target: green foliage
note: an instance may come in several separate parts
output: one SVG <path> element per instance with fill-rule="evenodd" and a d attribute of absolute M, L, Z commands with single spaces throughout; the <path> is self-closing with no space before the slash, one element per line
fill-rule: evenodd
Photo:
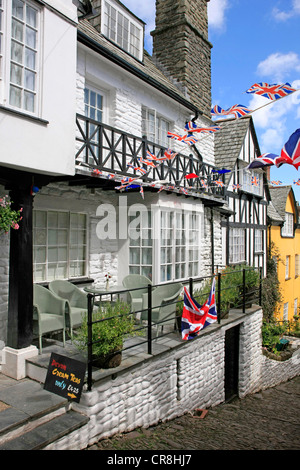
<path fill-rule="evenodd" d="M 12 228 L 16 230 L 19 228 L 19 223 L 22 218 L 21 215 L 22 209 L 17 211 L 12 209 L 11 210 L 11 206 L 12 202 L 8 200 L 7 196 L 3 196 L 5 197 L 0 198 L 0 234 L 2 233 L 6 233 Z"/>
<path fill-rule="evenodd" d="M 243 284 L 243 269 L 245 269 L 245 279 L 246 301 L 249 302 L 257 298 L 257 291 L 259 283 L 259 271 L 246 265 L 239 265 L 237 266 L 228 266 L 221 272 L 221 317 L 227 314 L 230 308 L 239 308 L 242 306 Z M 211 287 L 211 278 L 208 278 L 199 289 L 195 289 L 193 297 L 202 305 L 207 300 Z M 218 287 L 216 282 L 216 295 L 218 295 L 217 291 Z M 253 289 L 253 293 L 249 295 L 250 289 Z"/>
<path fill-rule="evenodd" d="M 274 318 L 274 314 L 276 310 L 278 304 L 282 301 L 282 297 L 280 289 L 280 284 L 278 279 L 277 270 L 277 266 L 279 262 L 281 262 L 278 251 L 273 242 L 270 247 L 269 253 L 267 261 L 267 273 L 266 277 L 262 280 L 262 301 L 263 315 L 265 320 L 270 321 Z"/>
<path fill-rule="evenodd" d="M 275 321 L 265 321 L 264 319 L 262 327 L 262 346 L 266 348 L 269 351 L 275 354 L 279 354 L 278 353 L 276 346 L 283 335 L 287 333 L 287 325 L 284 323 L 279 323 Z"/>
<path fill-rule="evenodd" d="M 115 304 L 108 302 L 101 306 L 101 309 L 93 313 L 93 322 L 97 322 L 92 325 L 92 342 L 95 342 L 92 347 L 92 354 L 96 357 L 102 357 L 114 351 L 121 350 L 123 346 L 123 341 L 126 336 L 138 334 L 135 330 L 135 323 L 134 319 L 130 313 L 130 304 L 118 300 Z M 87 315 L 84 316 L 81 327 L 77 330 L 74 342 L 78 349 L 86 351 L 88 344 L 88 336 Z"/>

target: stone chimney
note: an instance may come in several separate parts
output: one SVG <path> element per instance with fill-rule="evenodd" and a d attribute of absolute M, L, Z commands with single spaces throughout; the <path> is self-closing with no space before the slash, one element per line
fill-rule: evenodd
<path fill-rule="evenodd" d="M 156 0 L 156 19 L 155 30 L 151 32 L 153 39 L 153 56 L 173 78 L 177 79 L 187 90 L 189 98 L 207 117 L 211 118 L 211 51 L 212 45 L 208 40 L 207 0 Z"/>
<path fill-rule="evenodd" d="M 91 18 L 89 18 L 89 21 L 98 32 L 101 32 L 101 0 L 90 0 L 93 8 L 94 14 L 95 15 Z"/>

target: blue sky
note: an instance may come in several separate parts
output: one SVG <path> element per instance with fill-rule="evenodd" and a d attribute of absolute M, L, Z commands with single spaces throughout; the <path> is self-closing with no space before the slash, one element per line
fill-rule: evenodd
<path fill-rule="evenodd" d="M 281 83 L 289 82 L 294 88 L 300 89 L 300 0 L 211 0 L 208 4 L 209 32 L 209 39 L 213 45 L 212 52 L 212 105 L 217 104 L 226 109 L 235 104 L 242 104 L 254 110 L 270 102 L 264 97 L 243 93 L 256 82 Z M 280 154 L 281 149 L 292 133 L 300 127 L 300 91 L 266 106 L 252 114 L 261 152 Z M 123 0 L 124 4 L 140 18 L 146 22 L 145 36 L 145 48 L 152 53 L 152 40 L 149 33 L 155 28 L 155 0 Z M 300 171 L 286 164 L 278 168 L 271 167 L 271 180 L 280 180 L 284 184 L 292 184 L 296 199 L 300 202 L 300 187 L 292 183 L 300 178 Z"/>

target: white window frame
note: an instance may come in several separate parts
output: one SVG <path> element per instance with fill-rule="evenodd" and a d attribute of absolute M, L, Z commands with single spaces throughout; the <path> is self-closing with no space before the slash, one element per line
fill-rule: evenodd
<path fill-rule="evenodd" d="M 300 255 L 298 254 L 296 254 L 295 257 L 295 277 L 298 277 L 300 274 Z"/>
<path fill-rule="evenodd" d="M 129 214 L 129 224 L 128 228 L 129 242 L 129 274 L 138 274 L 146 276 L 148 279 L 153 280 L 153 255 L 154 251 L 153 240 L 153 220 L 151 211 L 146 210 L 139 214 Z"/>
<path fill-rule="evenodd" d="M 288 314 L 289 306 L 289 302 L 285 302 L 287 303 L 284 303 L 283 312 L 283 320 L 286 321 L 288 320 Z"/>
<path fill-rule="evenodd" d="M 256 195 L 261 196 L 263 195 L 263 183 L 262 174 L 248 169 L 244 169 L 242 172 L 242 190 Z M 252 177 L 257 178 L 258 182 L 258 185 L 252 184 Z"/>
<path fill-rule="evenodd" d="M 4 33 L 4 41 L 0 55 L 1 66 L 0 77 L 1 90 L 0 95 L 0 103 L 5 106 L 30 115 L 37 116 L 40 114 L 40 76 L 41 42 L 42 12 L 40 7 L 37 3 L 30 0 L 17 0 L 24 6 L 24 14 L 22 18 L 17 14 L 13 16 L 13 6 L 12 1 L 5 3 L 5 9 L 3 13 L 2 29 Z M 20 102 L 12 102 L 12 94 L 13 90 L 18 91 Z M 33 16 L 27 17 L 26 13 L 34 10 L 36 13 L 36 24 L 34 25 L 32 21 Z M 30 37 L 34 39 L 34 44 L 30 42 Z M 28 106 L 31 101 L 33 106 Z M 13 77 L 13 70 L 15 70 L 15 74 Z"/>
<path fill-rule="evenodd" d="M 261 229 L 255 229 L 255 251 L 256 253 L 261 252 L 263 252 L 263 230 Z"/>
<path fill-rule="evenodd" d="M 36 209 L 33 214 L 33 258 L 34 282 L 50 281 L 54 279 L 80 279 L 87 276 L 88 262 L 88 233 L 87 229 L 88 223 L 88 217 L 86 213 L 54 210 Z M 66 221 L 65 225 L 61 225 L 56 227 L 51 227 L 50 222 L 51 216 L 56 216 Z M 85 222 L 81 229 L 72 224 L 71 219 L 80 217 L 84 218 Z M 50 232 L 57 232 L 57 243 L 51 243 L 50 237 Z M 51 260 L 50 251 L 57 249 L 57 260 Z M 65 248 L 67 255 L 65 260 L 61 259 L 59 251 L 64 249 Z M 77 265 L 81 263 L 83 267 L 80 273 L 74 274 Z M 78 238 L 81 232 L 84 242 L 80 240 L 76 244 L 73 237 Z M 82 257 L 74 257 L 71 252 L 75 250 L 78 255 L 80 250 Z M 43 218 L 46 223 L 37 223 L 38 217 Z M 57 271 L 54 276 L 50 275 L 51 267 Z M 38 276 L 38 269 L 45 274 Z M 57 274 L 64 270 L 65 275 Z"/>
<path fill-rule="evenodd" d="M 294 215 L 293 213 L 285 212 L 285 221 L 282 227 L 282 230 L 281 235 L 285 237 L 293 237 L 294 235 Z"/>
<path fill-rule="evenodd" d="M 241 263 L 246 261 L 246 230 L 242 228 L 229 227 L 229 264 L 236 264 Z"/>
<path fill-rule="evenodd" d="M 143 135 L 146 135 L 147 139 L 152 142 L 160 145 L 166 148 L 171 148 L 171 144 L 172 142 L 167 136 L 168 131 L 170 131 L 172 127 L 172 123 L 163 116 L 158 113 L 155 109 L 148 108 L 144 106 L 142 108 L 142 131 Z"/>
<path fill-rule="evenodd" d="M 298 302 L 298 298 L 295 298 L 294 301 L 294 316 L 297 316 Z"/>
<path fill-rule="evenodd" d="M 85 116 L 100 122 L 107 122 L 107 94 L 104 90 L 93 85 L 87 82 L 85 86 L 84 93 L 84 102 Z M 96 94 L 96 102 L 94 106 L 90 100 L 87 104 L 86 100 L 87 92 L 88 92 L 90 98 L 92 93 Z M 101 96 L 102 105 L 100 109 L 97 104 L 98 96 Z M 95 110 L 95 117 L 92 116 L 91 110 Z M 99 112 L 101 112 L 102 116 L 99 120 Z"/>
<path fill-rule="evenodd" d="M 285 269 L 285 280 L 288 280 L 290 277 L 290 256 L 286 256 Z"/>
<path fill-rule="evenodd" d="M 157 282 L 165 282 L 185 279 L 189 277 L 195 277 L 199 276 L 200 264 L 200 246 L 201 240 L 200 236 L 201 214 L 192 210 L 179 210 L 168 208 L 160 208 L 157 220 L 159 224 L 159 229 L 155 232 L 160 234 L 157 246 L 157 254 L 156 258 L 157 264 L 156 274 Z"/>
<path fill-rule="evenodd" d="M 140 22 L 132 15 L 120 5 L 112 0 L 103 0 L 101 7 L 101 31 L 106 37 L 135 58 L 141 61 L 143 60 L 143 52 L 144 28 L 142 23 Z"/>

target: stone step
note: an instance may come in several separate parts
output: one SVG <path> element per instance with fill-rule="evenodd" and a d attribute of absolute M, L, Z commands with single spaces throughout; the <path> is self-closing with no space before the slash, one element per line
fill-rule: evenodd
<path fill-rule="evenodd" d="M 84 425 L 88 422 L 89 418 L 72 410 L 50 420 L 45 423 L 38 426 L 33 429 L 7 441 L 0 445 L 0 450 L 40 450 L 68 434 Z"/>

